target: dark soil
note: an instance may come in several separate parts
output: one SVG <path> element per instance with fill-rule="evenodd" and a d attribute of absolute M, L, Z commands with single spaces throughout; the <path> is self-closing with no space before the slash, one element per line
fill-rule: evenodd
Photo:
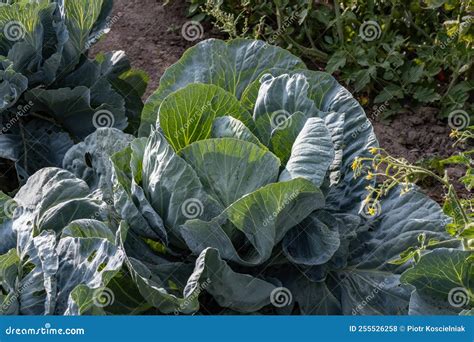
<path fill-rule="evenodd" d="M 204 24 L 200 35 L 193 41 L 186 40 L 181 33 L 183 25 L 192 19 L 186 17 L 186 9 L 187 5 L 185 0 L 171 0 L 165 6 L 163 1 L 153 0 L 115 0 L 112 16 L 115 20 L 110 32 L 92 48 L 91 55 L 103 51 L 124 50 L 134 68 L 144 70 L 150 77 L 146 95 L 150 95 L 158 86 L 159 78 L 168 67 L 176 62 L 186 49 L 207 38 L 215 37 L 219 34 L 214 31 L 211 26 Z"/>
<path fill-rule="evenodd" d="M 150 76 L 150 83 L 147 90 L 147 95 L 151 94 L 158 86 L 159 79 L 165 70 L 171 65 L 176 62 L 187 48 L 204 39 L 218 36 L 218 33 L 209 26 L 204 25 L 203 36 L 195 41 L 189 41 L 183 38 L 181 31 L 182 26 L 191 19 L 186 17 L 186 2 L 182 0 L 172 0 L 164 6 L 163 1 L 153 0 L 115 0 L 114 15 L 119 18 L 113 26 L 110 33 L 94 47 L 93 52 L 116 50 L 124 50 L 131 61 L 133 67 L 146 71 Z M 415 163 L 421 159 L 437 156 L 445 157 L 454 152 L 453 143 L 449 136 L 450 129 L 446 123 L 436 119 L 437 110 L 430 108 L 420 108 L 420 109 L 397 114 L 390 123 L 381 122 L 376 118 L 371 118 L 381 146 L 394 156 L 401 157 Z M 435 183 L 422 184 L 428 193 L 438 202 L 442 201 L 443 188 Z M 459 169 L 452 169 L 449 173 L 453 176 L 461 175 Z"/>
<path fill-rule="evenodd" d="M 438 109 L 426 107 L 422 107 L 412 111 L 408 111 L 399 113 L 389 122 L 381 122 L 376 118 L 369 116 L 374 126 L 376 135 L 382 148 L 386 149 L 391 155 L 398 157 L 402 157 L 412 163 L 418 163 L 425 167 L 429 159 L 437 157 L 446 157 L 460 151 L 458 147 L 453 146 L 454 141 L 449 136 L 451 130 L 447 123 L 437 119 Z M 434 199 L 439 202 L 443 202 L 443 196 L 444 190 L 442 186 L 432 180 L 426 179 L 421 185 L 424 190 Z M 449 168 L 448 173 L 451 180 L 454 181 L 463 175 L 463 171 L 459 168 Z M 463 185 L 455 183 L 455 188 L 462 197 L 467 197 L 468 193 Z"/>

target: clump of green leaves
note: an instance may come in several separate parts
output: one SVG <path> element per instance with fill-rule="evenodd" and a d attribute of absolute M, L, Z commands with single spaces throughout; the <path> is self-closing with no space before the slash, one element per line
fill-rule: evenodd
<path fill-rule="evenodd" d="M 190 14 L 202 18 L 205 13 L 217 26 L 232 37 L 247 37 L 263 39 L 273 44 L 277 44 L 296 52 L 319 65 L 325 64 L 326 71 L 336 75 L 357 93 L 363 105 L 386 103 L 384 119 L 397 112 L 408 102 L 439 107 L 441 117 L 446 117 L 454 110 L 464 108 L 468 113 L 473 107 L 469 99 L 473 91 L 472 70 L 474 32 L 472 28 L 473 1 L 448 0 L 442 1 L 420 0 L 404 1 L 353 1 L 317 2 L 305 0 L 251 1 L 191 0 Z"/>
<path fill-rule="evenodd" d="M 232 38 L 243 37 L 247 34 L 248 30 L 248 20 L 244 15 L 243 17 L 243 12 L 237 15 L 225 11 L 220 8 L 220 6 L 216 6 L 212 1 L 207 1 L 203 10 L 210 16 L 214 18 L 214 24 L 219 30 L 228 34 Z"/>
<path fill-rule="evenodd" d="M 132 132 L 138 128 L 139 114 L 143 106 L 141 98 L 146 86 L 147 78 L 142 72 L 133 71 L 124 53 L 120 51 L 100 54 L 93 59 L 88 57 L 90 47 L 102 37 L 121 16 L 111 17 L 113 0 L 0 0 L 0 167 L 8 169 L 14 163 L 19 183 L 24 183 L 29 176 L 41 168 L 48 166 L 61 166 L 64 155 L 73 144 L 80 141 L 100 127 L 114 127 Z"/>

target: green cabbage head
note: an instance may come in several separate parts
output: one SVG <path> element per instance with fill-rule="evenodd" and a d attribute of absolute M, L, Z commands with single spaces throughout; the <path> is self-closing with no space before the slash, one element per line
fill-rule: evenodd
<path fill-rule="evenodd" d="M 116 313 L 213 314 L 334 314 L 389 315 L 430 312 L 432 302 L 459 314 L 463 308 L 448 305 L 449 289 L 459 286 L 471 292 L 472 274 L 468 267 L 470 254 L 454 243 L 424 254 L 417 265 L 390 263 L 407 249 L 418 244 L 419 238 L 445 240 L 449 238 L 444 229 L 447 220 L 437 204 L 415 189 L 403 196 L 397 188 L 388 193 L 372 217 L 366 210 L 365 193 L 372 180 L 354 177 L 352 163 L 356 157 L 368 155 L 377 142 L 371 125 L 357 101 L 328 74 L 306 69 L 302 61 L 285 50 L 257 41 L 237 39 L 232 41 L 207 40 L 190 49 L 162 77 L 159 89 L 149 98 L 142 115 L 140 137 L 135 138 L 112 128 L 99 130 L 68 151 L 63 162 L 64 169 L 44 169 L 34 175 L 14 199 L 18 205 L 12 218 L 4 221 L 3 257 L 10 261 L 5 273 L 12 279 L 25 283 L 17 266 L 25 256 L 45 255 L 53 260 L 46 264 L 39 257 L 31 266 L 44 296 L 33 309 L 28 303 L 32 298 L 17 298 L 15 312 L 27 313 L 92 314 Z M 461 272 L 445 272 L 447 279 L 436 279 L 446 292 L 431 291 L 426 287 L 436 272 L 420 273 L 421 261 L 432 267 L 454 268 L 447 262 L 437 264 L 436 252 L 454 260 Z M 114 302 L 97 306 L 97 296 L 104 293 L 113 294 Z M 76 262 L 88 272 L 64 274 Z"/>

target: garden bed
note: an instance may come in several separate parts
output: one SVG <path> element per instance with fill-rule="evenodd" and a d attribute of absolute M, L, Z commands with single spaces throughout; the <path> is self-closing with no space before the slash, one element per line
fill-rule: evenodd
<path fill-rule="evenodd" d="M 470 9 L 437 1 L 426 8 L 434 18 L 440 5 L 447 18 L 457 15 L 456 21 L 439 18 L 440 28 L 430 22 L 417 31 L 434 30 L 432 47 L 386 13 L 405 7 L 403 3 L 339 1 L 331 3 L 300 0 L 305 9 L 290 2 L 215 2 L 211 0 L 191 0 L 184 2 L 128 1 L 112 0 L 0 0 L 0 314 L 21 315 L 473 315 L 474 200 L 469 192 L 474 188 L 474 126 L 469 126 L 472 103 L 469 93 L 470 43 L 466 25 L 470 25 Z M 421 9 L 412 6 L 399 14 L 414 25 L 422 20 Z M 433 52 L 437 47 L 451 43 L 458 36 L 456 49 Z M 442 55 L 450 57 L 449 67 L 439 65 Z M 459 30 L 445 32 L 444 24 Z M 331 30 L 315 38 L 321 28 Z M 408 43 L 398 33 L 411 37 Z"/>
<path fill-rule="evenodd" d="M 93 48 L 93 52 L 101 51 L 124 50 L 132 63 L 133 67 L 146 71 L 150 77 L 149 83 L 145 98 L 158 86 L 159 80 L 164 71 L 178 60 L 186 49 L 198 42 L 207 38 L 223 36 L 209 25 L 205 24 L 202 37 L 194 41 L 189 41 L 183 38 L 181 31 L 182 26 L 190 20 L 186 15 L 187 4 L 183 1 L 172 1 L 163 6 L 161 1 L 151 0 L 116 0 L 114 15 L 120 19 L 112 26 L 110 32 Z M 449 136 L 451 128 L 444 122 L 437 118 L 437 108 L 422 107 L 415 109 L 406 109 L 397 114 L 389 121 L 382 122 L 378 113 L 372 108 L 365 108 L 366 112 L 374 127 L 381 146 L 396 157 L 402 157 L 413 163 L 421 159 L 435 156 L 444 157 L 448 156 L 457 150 Z M 441 203 L 443 199 L 443 188 L 436 183 L 424 185 L 425 191 L 436 200 Z M 459 176 L 460 170 L 452 167 L 449 171 L 455 176 Z M 458 190 L 467 195 L 463 186 L 459 185 Z"/>

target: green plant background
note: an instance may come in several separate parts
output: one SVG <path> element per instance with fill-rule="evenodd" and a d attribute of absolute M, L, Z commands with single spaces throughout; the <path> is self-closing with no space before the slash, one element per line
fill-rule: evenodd
<path fill-rule="evenodd" d="M 462 109 L 472 113 L 472 92 L 474 88 L 472 67 L 474 32 L 472 25 L 474 5 L 473 1 L 447 0 L 418 0 L 326 1 L 292 0 L 255 1 L 190 0 L 189 15 L 198 20 L 210 19 L 219 29 L 232 37 L 247 37 L 265 40 L 289 49 L 334 75 L 358 95 L 361 104 L 385 104 L 382 118 L 387 118 L 396 113 L 404 106 L 428 105 L 440 108 L 440 117 L 447 117 L 453 110 Z M 360 35 L 360 27 L 369 21 L 378 24 L 376 39 L 366 40 Z"/>

